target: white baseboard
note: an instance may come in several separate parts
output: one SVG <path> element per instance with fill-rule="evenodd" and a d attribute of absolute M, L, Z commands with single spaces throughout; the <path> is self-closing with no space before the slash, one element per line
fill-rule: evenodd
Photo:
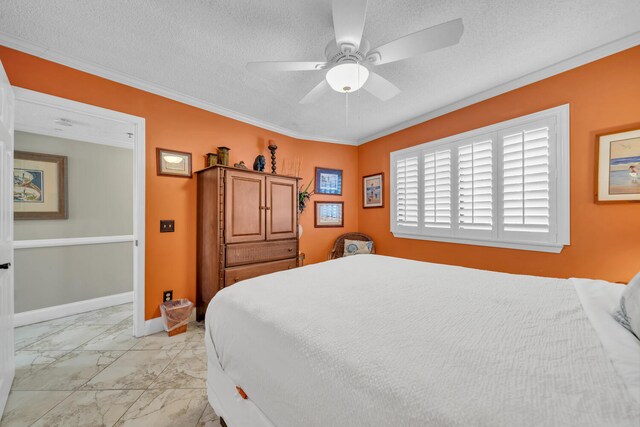
<path fill-rule="evenodd" d="M 117 305 L 128 303 L 133 301 L 133 291 L 81 301 L 39 309 L 14 314 L 14 327 L 17 327 L 31 324 L 55 319 L 94 310 L 101 309 Z"/>
<path fill-rule="evenodd" d="M 143 335 L 140 336 L 143 336 L 153 334 L 164 330 L 164 328 L 161 317 L 157 317 L 157 318 L 150 319 L 145 321 Z"/>

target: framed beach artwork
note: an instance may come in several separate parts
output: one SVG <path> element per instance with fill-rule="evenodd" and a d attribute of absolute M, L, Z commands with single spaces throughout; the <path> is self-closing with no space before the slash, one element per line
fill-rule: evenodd
<path fill-rule="evenodd" d="M 383 172 L 363 177 L 363 208 L 381 208 L 384 206 L 383 197 L 383 189 L 384 175 Z"/>
<path fill-rule="evenodd" d="M 640 202 L 640 129 L 598 136 L 596 157 L 597 163 L 596 202 Z"/>
<path fill-rule="evenodd" d="M 159 148 L 156 149 L 157 161 L 157 175 L 191 178 L 192 176 L 192 170 L 191 153 L 184 152 Z"/>
<path fill-rule="evenodd" d="M 14 152 L 14 184 L 13 188 L 14 216 L 15 220 L 39 220 L 68 219 L 67 178 L 67 157 L 63 156 L 19 151 Z"/>
<path fill-rule="evenodd" d="M 315 216 L 314 227 L 319 228 L 342 227 L 344 226 L 343 210 L 343 202 L 335 202 L 315 201 Z"/>
<path fill-rule="evenodd" d="M 336 195 L 342 195 L 342 170 L 316 167 L 315 170 L 315 194 Z"/>

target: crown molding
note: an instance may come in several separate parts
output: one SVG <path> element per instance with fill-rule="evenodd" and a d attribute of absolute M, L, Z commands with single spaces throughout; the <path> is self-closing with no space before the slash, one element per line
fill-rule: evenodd
<path fill-rule="evenodd" d="M 640 44 L 640 31 L 630 35 L 587 51 L 505 83 L 460 100 L 440 108 L 428 112 L 358 140 L 356 145 L 361 145 L 399 131 L 477 103 L 564 72 L 633 47 Z"/>
<path fill-rule="evenodd" d="M 357 141 L 327 138 L 304 134 L 226 108 L 189 95 L 184 94 L 154 83 L 148 82 L 125 73 L 121 72 L 87 61 L 82 60 L 8 34 L 0 32 L 0 44 L 10 48 L 88 73 L 170 99 L 251 125 L 297 139 L 348 145 L 357 145 Z"/>
<path fill-rule="evenodd" d="M 208 111 L 267 130 L 297 139 L 358 146 L 474 104 L 536 82 L 636 46 L 640 44 L 640 31 L 603 45 L 523 76 L 415 117 L 357 140 L 347 140 L 324 138 L 300 133 L 226 108 L 137 78 L 102 66 L 78 59 L 10 35 L 0 32 L 0 44 L 11 48 L 85 72 Z"/>

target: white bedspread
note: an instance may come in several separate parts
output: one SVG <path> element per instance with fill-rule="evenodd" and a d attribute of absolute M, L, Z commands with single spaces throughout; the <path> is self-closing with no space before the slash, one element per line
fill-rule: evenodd
<path fill-rule="evenodd" d="M 621 296 L 624 289 L 624 285 L 608 283 L 600 280 L 578 279 L 569 279 L 574 284 L 581 302 L 609 358 L 612 362 L 618 373 L 625 383 L 632 397 L 640 404 L 640 341 L 629 331 L 616 321 L 611 314 L 619 309 Z M 640 427 L 640 419 L 637 423 Z"/>
<path fill-rule="evenodd" d="M 566 280 L 504 274 L 372 255 L 359 255 L 248 280 L 220 291 L 209 305 L 207 316 L 207 339 L 213 343 L 209 357 L 217 357 L 227 377 L 243 388 L 251 400 L 276 427 L 348 426 L 639 426 L 640 410 L 616 372 L 582 308 L 573 286 Z"/>

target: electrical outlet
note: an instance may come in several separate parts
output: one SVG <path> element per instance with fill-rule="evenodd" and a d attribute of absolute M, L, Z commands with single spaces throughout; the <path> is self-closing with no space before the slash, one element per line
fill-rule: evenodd
<path fill-rule="evenodd" d="M 163 292 L 163 298 L 164 302 L 170 301 L 173 300 L 173 292 L 172 290 L 168 290 Z"/>
<path fill-rule="evenodd" d="M 160 231 L 161 233 L 166 232 L 174 232 L 174 220 L 160 220 Z"/>

